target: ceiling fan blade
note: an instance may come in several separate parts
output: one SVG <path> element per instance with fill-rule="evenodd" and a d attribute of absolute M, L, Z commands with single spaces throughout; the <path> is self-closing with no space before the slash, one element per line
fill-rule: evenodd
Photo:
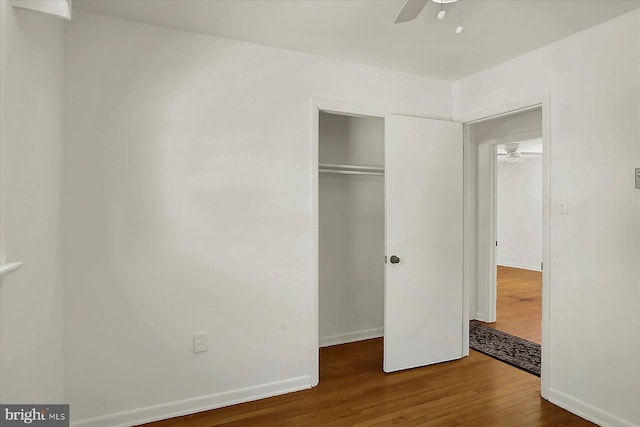
<path fill-rule="evenodd" d="M 535 157 L 536 156 L 542 156 L 543 154 L 544 153 L 536 152 L 519 152 L 520 155 L 527 156 Z"/>
<path fill-rule="evenodd" d="M 410 21 L 416 18 L 428 2 L 430 0 L 406 0 L 406 1 L 400 10 L 393 23 L 401 23 L 405 22 Z"/>

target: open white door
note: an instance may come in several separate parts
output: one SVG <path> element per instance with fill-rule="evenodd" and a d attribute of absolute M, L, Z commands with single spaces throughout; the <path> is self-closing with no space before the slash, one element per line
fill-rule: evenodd
<path fill-rule="evenodd" d="M 385 123 L 386 236 L 387 253 L 384 318 L 384 372 L 391 372 L 461 358 L 463 354 L 463 158 L 462 148 L 463 142 L 462 123 L 394 115 L 387 115 Z"/>

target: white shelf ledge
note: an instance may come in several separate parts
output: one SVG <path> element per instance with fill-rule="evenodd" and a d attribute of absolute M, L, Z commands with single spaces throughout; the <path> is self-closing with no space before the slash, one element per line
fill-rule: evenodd
<path fill-rule="evenodd" d="M 0 264 L 0 277 L 3 277 L 14 271 L 18 270 L 23 264 L 22 262 L 10 262 L 12 263 L 8 263 Z"/>

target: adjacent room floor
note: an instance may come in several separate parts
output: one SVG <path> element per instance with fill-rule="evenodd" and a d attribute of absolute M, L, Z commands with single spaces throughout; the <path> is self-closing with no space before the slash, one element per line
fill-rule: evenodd
<path fill-rule="evenodd" d="M 508 267 L 498 266 L 497 277 L 497 322 L 483 324 L 510 334 L 541 344 L 541 324 L 542 312 L 541 305 L 542 273 L 534 271 Z"/>

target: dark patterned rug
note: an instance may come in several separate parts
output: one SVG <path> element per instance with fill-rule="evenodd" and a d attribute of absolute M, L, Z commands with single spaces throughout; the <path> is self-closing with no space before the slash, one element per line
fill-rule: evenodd
<path fill-rule="evenodd" d="M 472 321 L 470 323 L 469 336 L 469 344 L 471 348 L 496 359 L 502 361 L 539 377 L 540 376 L 541 354 L 541 345 L 509 334 Z"/>

